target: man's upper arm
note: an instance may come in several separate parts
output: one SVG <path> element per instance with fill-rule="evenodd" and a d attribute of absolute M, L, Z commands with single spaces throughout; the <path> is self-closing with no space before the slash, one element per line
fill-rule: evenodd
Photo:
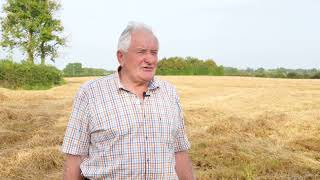
<path fill-rule="evenodd" d="M 190 144 L 187 137 L 185 129 L 184 117 L 182 107 L 180 101 L 180 99 L 176 92 L 175 93 L 175 98 L 176 104 L 179 112 L 178 126 L 177 135 L 175 141 L 175 152 L 184 151 L 188 151 L 186 150 L 190 149 Z"/>
<path fill-rule="evenodd" d="M 87 155 L 88 153 L 90 139 L 89 128 L 89 121 L 90 117 L 89 108 L 89 98 L 87 92 L 85 88 L 81 87 L 79 91 L 77 93 L 74 99 L 73 107 L 72 111 L 67 127 L 62 147 L 62 152 L 67 153 L 65 154 L 80 155 Z"/>

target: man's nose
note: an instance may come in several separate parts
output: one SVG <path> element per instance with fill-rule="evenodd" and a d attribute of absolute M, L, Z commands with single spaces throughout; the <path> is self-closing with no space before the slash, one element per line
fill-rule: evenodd
<path fill-rule="evenodd" d="M 155 62 L 157 58 L 157 57 L 150 52 L 151 53 L 146 53 L 145 58 L 144 56 L 144 61 L 149 64 L 151 64 Z"/>

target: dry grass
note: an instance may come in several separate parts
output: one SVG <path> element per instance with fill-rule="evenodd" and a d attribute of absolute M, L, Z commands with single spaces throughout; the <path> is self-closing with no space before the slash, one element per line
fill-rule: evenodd
<path fill-rule="evenodd" d="M 303 80 L 271 79 L 239 77 L 173 77 L 167 76 L 160 78 L 168 80 L 175 84 L 181 96 L 189 138 L 192 144 L 190 153 L 199 179 L 320 179 L 320 80 Z M 68 78 L 66 85 L 43 91 L 13 91 L 0 88 L 0 179 L 61 179 L 63 159 L 63 155 L 59 152 L 59 146 L 62 142 L 66 124 L 71 110 L 72 98 L 80 85 L 91 78 Z"/>

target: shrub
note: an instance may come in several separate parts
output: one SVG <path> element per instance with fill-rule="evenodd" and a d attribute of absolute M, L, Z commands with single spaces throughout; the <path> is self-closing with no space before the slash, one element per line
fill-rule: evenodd
<path fill-rule="evenodd" d="M 317 73 L 311 76 L 312 79 L 320 79 L 320 72 Z"/>
<path fill-rule="evenodd" d="M 300 76 L 298 73 L 294 72 L 290 72 L 287 74 L 287 78 L 297 79 L 301 77 Z"/>
<path fill-rule="evenodd" d="M 45 65 L 37 65 L 24 62 L 22 63 L 16 63 L 12 61 L 8 60 L 0 60 L 0 85 L 7 88 L 14 89 L 48 89 L 52 87 L 63 83 L 63 79 L 62 72 L 53 66 Z"/>

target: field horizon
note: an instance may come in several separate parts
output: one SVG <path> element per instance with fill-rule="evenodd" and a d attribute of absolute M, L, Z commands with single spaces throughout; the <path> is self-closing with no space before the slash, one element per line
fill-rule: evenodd
<path fill-rule="evenodd" d="M 158 78 L 166 80 L 175 85 L 179 93 L 184 113 L 187 132 L 191 145 L 190 154 L 198 179 L 320 179 L 320 80 L 314 79 L 280 79 L 230 76 L 158 76 Z M 71 112 L 73 98 L 80 85 L 86 81 L 100 77 L 79 77 L 75 78 L 65 78 L 66 84 L 47 90 L 39 90 L 33 91 L 0 89 L 0 179 L 61 179 L 64 157 L 59 149 L 62 142 L 69 116 Z"/>

